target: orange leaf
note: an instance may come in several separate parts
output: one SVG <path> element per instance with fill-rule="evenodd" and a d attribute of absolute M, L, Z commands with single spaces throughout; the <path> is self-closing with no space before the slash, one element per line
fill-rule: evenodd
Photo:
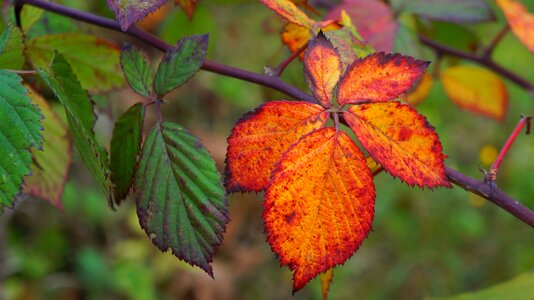
<path fill-rule="evenodd" d="M 314 39 L 310 40 L 308 47 L 305 53 L 304 64 L 304 72 L 313 95 L 320 101 L 321 105 L 328 108 L 331 104 L 334 89 L 336 86 L 342 72 L 340 57 L 338 53 L 330 42 L 326 38 L 322 32 Z"/>
<path fill-rule="evenodd" d="M 512 0 L 496 0 L 497 3 L 503 11 L 508 22 L 511 28 L 514 33 L 524 45 L 526 45 L 529 50 L 534 53 L 534 14 L 528 12 L 524 6 L 520 3 L 516 1 Z"/>
<path fill-rule="evenodd" d="M 323 126 L 328 118 L 328 114 L 321 106 L 304 102 L 284 101 L 272 101 L 261 106 L 256 110 L 248 113 L 237 123 L 228 139 L 228 145 L 226 163 L 226 180 L 225 184 L 229 192 L 261 191 L 266 188 L 275 163 L 280 160 L 282 153 L 286 150 L 302 136 Z"/>
<path fill-rule="evenodd" d="M 508 95 L 506 87 L 504 83 L 500 77 L 494 73 L 486 69 L 469 65 L 459 65 L 447 69 L 441 73 L 441 78 L 445 92 L 452 101 L 457 105 L 466 110 L 476 113 L 501 121 L 504 119 L 508 103 Z"/>
<path fill-rule="evenodd" d="M 290 22 L 310 29 L 314 26 L 315 21 L 311 19 L 303 12 L 292 2 L 289 0 L 259 0 L 266 6 Z"/>
<path fill-rule="evenodd" d="M 273 174 L 265 195 L 265 208 L 263 216 L 269 244 L 280 259 L 281 265 L 287 265 L 293 272 L 293 292 L 298 291 L 317 275 L 345 262 L 359 247 L 370 231 L 374 212 L 375 191 L 371 173 L 360 150 L 347 134 L 330 127 L 317 130 L 303 137 L 284 153 Z"/>
<path fill-rule="evenodd" d="M 342 105 L 350 103 L 385 101 L 393 99 L 410 89 L 419 79 L 425 71 L 429 63 L 425 61 L 421 61 L 411 57 L 398 54 L 386 54 L 382 52 L 372 54 L 362 59 L 358 59 L 348 67 L 339 84 L 338 93 L 338 103 Z"/>
<path fill-rule="evenodd" d="M 303 47 L 311 38 L 310 29 L 293 23 L 287 23 L 282 31 L 281 36 L 282 41 L 290 50 L 293 53 L 297 51 Z M 320 29 L 326 32 L 327 31 L 335 30 L 340 28 L 339 24 L 334 23 Z M 302 52 L 299 56 L 300 59 L 303 59 L 304 55 Z"/>
<path fill-rule="evenodd" d="M 180 6 L 181 8 L 186 14 L 190 20 L 192 19 L 193 15 L 197 2 L 197 0 L 175 0 L 176 5 Z"/>
<path fill-rule="evenodd" d="M 375 103 L 352 106 L 344 114 L 345 119 L 363 146 L 375 160 L 379 162 L 387 172 L 393 176 L 398 177 L 410 185 L 426 186 L 431 188 L 439 186 L 451 187 L 446 178 L 443 160 L 442 147 L 438 137 L 433 127 L 427 123 L 426 119 L 409 106 L 396 102 L 386 102 L 384 103 Z"/>
<path fill-rule="evenodd" d="M 413 90 L 412 90 L 406 95 L 404 100 L 411 105 L 415 106 L 421 103 L 426 99 L 429 94 L 432 87 L 433 81 L 432 77 L 428 74 L 424 74 L 421 79 L 418 83 Z"/>
<path fill-rule="evenodd" d="M 328 297 L 328 293 L 333 280 L 333 269 L 330 269 L 324 273 L 321 273 L 320 276 L 321 281 L 321 285 L 323 300 L 326 300 Z"/>

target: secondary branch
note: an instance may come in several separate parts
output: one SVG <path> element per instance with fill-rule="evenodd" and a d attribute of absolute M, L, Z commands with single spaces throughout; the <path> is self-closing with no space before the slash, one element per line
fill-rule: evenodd
<path fill-rule="evenodd" d="M 448 179 L 453 183 L 469 191 L 479 195 L 494 203 L 530 226 L 534 228 L 534 212 L 521 204 L 497 188 L 493 187 L 486 183 L 467 176 L 447 167 L 446 172 Z M 285 82 L 276 77 L 269 76 L 251 72 L 210 61 L 206 61 L 202 67 L 204 70 L 254 83 L 271 88 L 286 94 L 296 99 L 311 102 L 318 102 L 312 96 Z M 119 24 L 114 20 L 70 8 L 41 0 L 19 0 L 19 3 L 28 4 L 81 21 L 102 27 L 118 31 L 121 31 Z M 160 50 L 165 51 L 173 46 L 152 35 L 135 27 L 131 27 L 125 33 L 142 41 Z M 482 62 L 480 58 L 464 52 L 450 48 L 432 41 L 425 37 L 421 37 L 422 42 L 446 54 L 451 54 L 478 62 L 486 64 L 487 61 Z M 512 73 L 498 65 L 493 63 L 491 68 L 512 80 L 530 91 L 534 91 L 534 87 L 529 83 L 517 75 Z"/>

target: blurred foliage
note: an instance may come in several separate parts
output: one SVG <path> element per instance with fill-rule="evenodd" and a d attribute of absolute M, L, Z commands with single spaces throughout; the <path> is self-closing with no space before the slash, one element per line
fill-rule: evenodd
<path fill-rule="evenodd" d="M 16 210 L 10 210 L 0 216 L 0 299 L 321 299 L 321 287 L 318 279 L 292 297 L 290 271 L 281 267 L 265 240 L 262 221 L 262 194 L 229 195 L 231 221 L 222 246 L 216 254 L 214 264 L 215 282 L 201 271 L 181 262 L 169 253 L 161 254 L 150 242 L 139 226 L 132 197 L 114 212 L 110 210 L 81 164 L 75 163 L 64 196 L 64 211 L 31 197 L 19 200 Z M 426 297 L 445 297 L 492 286 L 534 269 L 534 231 L 498 207 L 458 188 L 429 190 L 413 189 L 382 172 L 375 180 L 377 193 L 374 229 L 357 253 L 342 266 L 335 268 L 330 299 L 420 299 Z M 189 34 L 210 33 L 209 58 L 230 65 L 262 73 L 264 65 L 275 65 L 289 55 L 278 37 L 284 22 L 256 1 L 199 1 L 192 23 L 179 8 L 170 9 L 163 21 L 151 29 L 170 43 Z M 277 92 L 250 83 L 202 72 L 172 94 L 164 111 L 165 119 L 177 121 L 200 137 L 223 170 L 227 136 L 234 122 L 245 112 L 268 100 L 286 98 Z M 446 164 L 472 177 L 483 178 L 477 167 L 488 168 L 495 149 L 500 148 L 522 114 L 534 114 L 532 96 L 512 83 L 506 82 L 510 97 L 509 110 L 502 124 L 461 110 L 447 99 L 440 82 L 435 80 L 427 100 L 417 108 L 436 128 L 448 157 Z M 534 208 L 534 185 L 532 181 L 534 142 L 531 136 L 521 135 L 511 149 L 499 172 L 498 186 L 530 208 Z M 486 46 L 505 23 L 502 14 L 497 11 L 498 22 L 463 26 L 440 23 L 425 28 L 438 40 L 462 49 L 473 50 L 477 40 Z M 98 136 L 108 148 L 113 120 L 140 98 L 126 88 L 98 97 L 99 117 L 96 130 Z M 508 34 L 494 52 L 494 60 L 530 80 L 534 79 L 534 56 L 512 34 Z M 82 31 L 123 42 L 138 43 L 126 36 L 45 13 L 32 29 L 32 37 L 52 32 Z M 63 1 L 68 5 L 112 17 L 104 1 L 85 1 Z M 306 90 L 300 62 L 296 61 L 289 66 L 282 78 Z M 150 126 L 155 112 L 148 108 L 146 127 Z M 421 51 L 421 57 L 434 61 L 433 52 Z M 155 62 L 162 54 L 146 47 Z M 459 60 L 447 57 L 441 67 Z M 438 66 L 434 62 L 429 72 L 434 75 Z M 534 3 L 525 0 L 530 11 L 534 11 Z"/>

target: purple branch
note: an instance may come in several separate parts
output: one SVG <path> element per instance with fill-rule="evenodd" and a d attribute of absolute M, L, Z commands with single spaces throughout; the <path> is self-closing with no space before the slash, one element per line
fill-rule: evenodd
<path fill-rule="evenodd" d="M 489 200 L 532 227 L 534 227 L 534 212 L 530 210 L 497 188 L 486 183 L 469 177 L 447 167 L 446 174 L 449 180 L 453 183 L 469 191 L 479 195 Z M 317 103 L 316 99 L 293 86 L 284 82 L 278 78 L 259 74 L 205 60 L 203 67 L 204 70 L 266 86 L 300 100 Z M 109 19 L 41 0 L 18 0 L 24 4 L 28 4 L 78 20 L 117 31 L 121 31 L 119 24 L 114 20 Z M 419 37 L 423 43 L 435 49 L 438 53 L 454 55 L 480 63 L 507 77 L 528 90 L 534 91 L 534 87 L 522 78 L 494 63 L 490 60 L 480 58 L 465 52 L 450 48 L 435 42 L 425 37 Z M 153 35 L 132 26 L 125 33 L 145 42 L 150 45 L 163 51 L 173 47 Z"/>
<path fill-rule="evenodd" d="M 507 69 L 496 63 L 488 57 L 480 57 L 476 55 L 460 50 L 452 48 L 448 46 L 437 42 L 427 37 L 423 36 L 419 36 L 420 41 L 424 44 L 434 49 L 438 54 L 444 54 L 451 55 L 468 60 L 475 62 L 483 66 L 485 66 L 494 71 L 514 82 L 531 93 L 534 93 L 534 84 L 526 80 L 519 75 Z"/>

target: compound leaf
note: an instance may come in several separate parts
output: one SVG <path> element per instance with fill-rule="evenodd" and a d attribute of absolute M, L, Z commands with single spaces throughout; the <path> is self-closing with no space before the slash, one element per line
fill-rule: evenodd
<path fill-rule="evenodd" d="M 145 106 L 141 103 L 136 103 L 125 112 L 117 121 L 113 130 L 113 134 L 111 142 L 110 160 L 111 180 L 114 185 L 114 197 L 117 205 L 126 197 L 133 182 L 135 168 L 137 163 L 137 159 L 141 146 L 142 133 L 145 110 Z"/>
<path fill-rule="evenodd" d="M 483 68 L 470 65 L 458 65 L 444 70 L 441 74 L 441 79 L 445 91 L 448 97 L 456 104 L 460 107 L 466 110 L 492 118 L 499 121 L 503 120 L 505 116 L 508 104 L 508 95 L 506 87 L 502 79 L 497 75 L 491 71 Z"/>
<path fill-rule="evenodd" d="M 149 14 L 153 12 L 166 3 L 166 0 L 107 0 L 108 5 L 113 12 L 115 13 L 116 17 L 120 24 L 122 30 L 125 31 L 134 23 L 144 18 Z"/>
<path fill-rule="evenodd" d="M 66 115 L 72 137 L 78 151 L 83 161 L 95 179 L 99 186 L 102 193 L 108 197 L 110 206 L 113 206 L 113 195 L 111 192 L 111 183 L 109 179 L 109 170 L 107 154 L 96 141 L 93 129 L 96 119 L 93 109 L 93 103 L 86 92 L 82 87 L 69 63 L 62 55 L 56 52 L 51 67 L 52 75 L 42 69 L 38 69 L 38 73 L 43 80 L 55 94 L 65 108 Z"/>
<path fill-rule="evenodd" d="M 411 186 L 416 185 L 423 187 L 432 187 L 442 186 L 451 187 L 445 176 L 444 158 L 440 141 L 433 127 L 427 123 L 426 119 L 409 106 L 396 102 L 381 102 L 351 106 L 344 114 L 345 119 L 363 146 L 376 161 L 381 164 L 384 169 L 393 176 L 398 177 Z"/>
<path fill-rule="evenodd" d="M 369 55 L 362 59 L 355 60 L 347 69 L 339 83 L 337 100 L 340 105 L 354 103 L 384 101 L 391 100 L 410 89 L 418 81 L 425 71 L 430 62 L 421 61 L 408 56 L 404 56 L 399 54 L 388 54 L 380 52 Z"/>
<path fill-rule="evenodd" d="M 0 70 L 0 172 L 0 211 L 7 207 L 12 207 L 16 197 L 20 191 L 23 181 L 23 177 L 31 172 L 32 155 L 31 157 L 30 147 L 35 147 L 40 148 L 42 145 L 42 138 L 41 134 L 42 124 L 42 116 L 37 106 L 33 105 L 30 99 L 27 95 L 28 91 L 22 84 L 22 79 L 17 75 L 8 71 Z"/>
<path fill-rule="evenodd" d="M 162 96 L 183 84 L 193 76 L 201 67 L 206 57 L 208 45 L 208 35 L 195 35 L 181 39 L 174 47 L 167 51 L 159 65 L 155 78 L 154 87 L 157 95 Z"/>
<path fill-rule="evenodd" d="M 374 212 L 375 191 L 372 176 L 361 151 L 347 134 L 329 127 L 317 130 L 303 137 L 284 153 L 273 174 L 265 195 L 265 206 L 263 216 L 269 244 L 280 259 L 281 265 L 287 265 L 293 272 L 293 292 L 298 291 L 317 275 L 345 262 L 359 247 L 370 231 Z"/>
<path fill-rule="evenodd" d="M 120 60 L 122 69 L 128 83 L 133 90 L 140 95 L 148 98 L 151 96 L 153 79 L 153 76 L 150 65 L 146 56 L 142 50 L 132 45 L 124 46 L 121 51 Z"/>
<path fill-rule="evenodd" d="M 43 143 L 42 150 L 36 149 L 31 149 L 34 156 L 32 168 L 32 174 L 25 179 L 24 193 L 42 198 L 58 208 L 62 208 L 62 197 L 69 169 L 72 159 L 72 151 L 71 142 L 68 136 L 68 131 L 66 127 L 44 98 L 35 91 L 29 88 L 29 95 L 33 103 L 39 107 L 43 116 Z"/>
<path fill-rule="evenodd" d="M 228 218 L 227 205 L 224 189 L 221 184 L 220 177 L 213 160 L 206 149 L 202 146 L 197 138 L 178 125 L 166 122 L 161 124 L 156 124 L 147 137 L 142 152 L 135 178 L 135 189 L 137 193 L 137 212 L 141 226 L 153 242 L 162 252 L 170 248 L 174 255 L 192 265 L 198 266 L 213 276 L 211 264 L 213 255 L 217 247 L 221 244 Z"/>
<path fill-rule="evenodd" d="M 234 127 L 228 139 L 228 145 L 226 161 L 226 177 L 225 184 L 228 191 L 233 192 L 260 191 L 265 189 L 269 181 L 275 163 L 279 161 L 283 152 L 303 135 L 324 126 L 329 115 L 321 106 L 304 102 L 284 101 L 272 101 L 261 106 L 257 109 L 246 114 Z"/>

